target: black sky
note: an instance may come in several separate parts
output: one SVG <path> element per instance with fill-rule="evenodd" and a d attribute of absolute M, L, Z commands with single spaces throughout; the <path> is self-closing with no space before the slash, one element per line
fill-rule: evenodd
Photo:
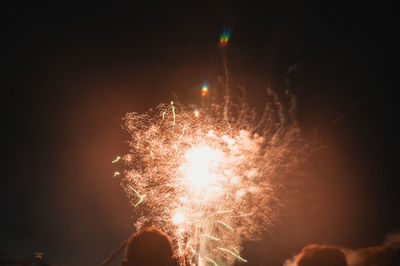
<path fill-rule="evenodd" d="M 394 6 L 381 2 L 370 4 L 296 4 L 268 2 L 257 5 L 242 1 L 148 4 L 131 3 L 118 5 L 100 4 L 95 1 L 77 5 L 55 1 L 48 4 L 16 4 L 3 8 L 2 91 L 3 125 L 2 129 L 4 173 L 1 182 L 0 258 L 29 259 L 35 251 L 42 250 L 50 262 L 68 265 L 92 265 L 98 263 L 130 233 L 133 213 L 117 180 L 111 177 L 116 167 L 110 163 L 115 156 L 125 151 L 127 137 L 121 129 L 121 116 L 130 111 L 143 112 L 161 102 L 168 102 L 175 92 L 183 103 L 197 102 L 200 84 L 219 75 L 218 35 L 225 26 L 233 30 L 228 51 L 233 79 L 247 86 L 251 103 L 261 107 L 263 92 L 268 85 L 281 92 L 288 86 L 285 80 L 289 68 L 296 65 L 296 72 L 290 76 L 290 87 L 297 96 L 299 122 L 306 136 L 317 132 L 324 140 L 324 148 L 314 154 L 303 170 L 309 175 L 302 184 L 297 203 L 291 206 L 292 212 L 270 231 L 260 244 L 248 243 L 245 251 L 251 265 L 278 265 L 309 243 L 322 243 L 348 246 L 353 248 L 379 244 L 386 234 L 400 229 L 397 112 L 397 54 L 394 39 L 397 32 Z"/>

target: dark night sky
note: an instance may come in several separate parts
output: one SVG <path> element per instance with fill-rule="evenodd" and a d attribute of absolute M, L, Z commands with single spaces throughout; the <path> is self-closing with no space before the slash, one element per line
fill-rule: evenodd
<path fill-rule="evenodd" d="M 229 50 L 231 72 L 234 79 L 247 87 L 252 103 L 260 107 L 263 92 L 268 85 L 280 91 L 286 87 L 284 80 L 290 66 L 297 66 L 293 91 L 297 94 L 299 122 L 306 136 L 316 131 L 324 138 L 324 148 L 313 154 L 303 169 L 307 174 L 291 214 L 282 218 L 258 245 L 249 242 L 245 251 L 251 265 L 278 265 L 309 243 L 326 243 L 354 248 L 380 244 L 386 234 L 400 230 L 398 152 L 399 148 L 395 91 L 397 87 L 397 52 L 393 43 L 396 32 L 394 6 L 380 2 L 373 4 L 338 4 L 312 5 L 265 3 L 261 6 L 238 1 L 220 3 L 162 4 L 149 3 L 145 6 L 134 3 L 110 6 L 97 3 L 75 5 L 56 1 L 50 4 L 17 4 L 3 8 L 2 61 L 3 67 L 2 92 L 3 124 L 2 129 L 4 168 L 1 184 L 0 258 L 27 259 L 37 250 L 44 251 L 49 262 L 70 265 L 92 265 L 100 262 L 130 234 L 133 212 L 117 180 L 111 177 L 116 167 L 109 162 L 117 155 L 125 152 L 127 136 L 121 128 L 121 117 L 128 111 L 143 112 L 161 102 L 169 102 L 174 91 L 184 104 L 198 100 L 199 89 L 202 83 L 219 75 L 217 39 L 223 27 L 229 26 L 232 31 Z M 331 122 L 344 114 L 335 124 Z"/>

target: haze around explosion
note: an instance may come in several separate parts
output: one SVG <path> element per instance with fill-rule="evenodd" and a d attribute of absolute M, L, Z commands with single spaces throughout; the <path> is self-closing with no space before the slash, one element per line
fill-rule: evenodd
<path fill-rule="evenodd" d="M 276 198 L 276 188 L 282 186 L 282 177 L 294 169 L 301 162 L 305 145 L 294 115 L 296 105 L 295 98 L 287 91 L 281 96 L 268 88 L 264 112 L 260 116 L 246 102 L 244 89 L 240 97 L 224 96 L 224 103 L 213 103 L 201 108 L 192 105 L 188 106 L 173 103 L 160 105 L 144 114 L 127 113 L 124 119 L 125 123 L 124 127 L 130 134 L 130 152 L 122 158 L 126 167 L 121 183 L 140 218 L 134 223 L 137 230 L 148 224 L 155 225 L 168 233 L 172 238 L 179 257 L 191 265 L 231 265 L 236 261 L 248 262 L 240 254 L 243 241 L 257 239 L 262 231 L 273 221 L 272 205 Z"/>

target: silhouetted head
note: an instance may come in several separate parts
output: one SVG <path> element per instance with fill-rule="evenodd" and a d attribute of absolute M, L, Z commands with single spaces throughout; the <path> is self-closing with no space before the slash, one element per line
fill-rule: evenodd
<path fill-rule="evenodd" d="M 297 264 L 299 266 L 347 266 L 347 263 L 345 255 L 342 251 L 337 248 L 328 246 L 311 245 L 304 248 L 303 249 L 299 257 Z"/>
<path fill-rule="evenodd" d="M 128 242 L 126 249 L 126 254 L 125 259 L 123 262 L 123 266 L 172 266 L 179 265 L 173 257 L 173 253 L 171 240 L 166 234 L 159 230 L 152 227 L 148 227 L 133 235 Z"/>

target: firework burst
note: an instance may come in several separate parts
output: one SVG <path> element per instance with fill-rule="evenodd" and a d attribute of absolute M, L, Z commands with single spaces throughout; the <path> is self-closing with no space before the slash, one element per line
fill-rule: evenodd
<path fill-rule="evenodd" d="M 172 237 L 178 256 L 189 264 L 196 265 L 232 265 L 235 261 L 248 262 L 240 254 L 242 241 L 256 239 L 272 220 L 271 205 L 276 198 L 275 188 L 281 185 L 281 177 L 293 169 L 299 160 L 304 146 L 298 127 L 294 118 L 295 100 L 289 93 L 280 96 L 268 89 L 266 108 L 261 116 L 247 105 L 244 94 L 236 99 L 223 104 L 210 104 L 207 108 L 207 112 L 195 106 L 185 106 L 178 104 L 162 104 L 144 114 L 127 113 L 125 117 L 125 129 L 131 134 L 130 152 L 121 158 L 127 166 L 122 179 L 122 185 L 136 210 L 139 218 L 135 225 L 138 230 L 149 222 L 164 230 Z"/>

